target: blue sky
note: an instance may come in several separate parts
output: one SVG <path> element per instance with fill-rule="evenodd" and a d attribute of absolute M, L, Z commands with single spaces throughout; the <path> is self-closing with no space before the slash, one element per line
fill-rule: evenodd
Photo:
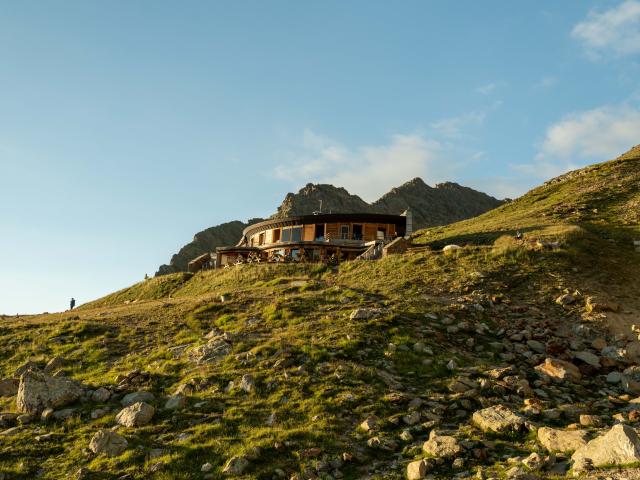
<path fill-rule="evenodd" d="M 270 215 L 285 195 L 309 182 L 332 182 L 370 200 L 417 175 L 430 184 L 451 180 L 503 197 L 513 197 L 563 171 L 616 156 L 640 141 L 640 1 L 424 1 L 222 2 L 114 1 L 69 1 L 61 2 L 0 2 L 0 313 L 62 311 L 72 295 L 81 303 L 136 282 L 154 271 L 198 231 L 221 222 Z"/>

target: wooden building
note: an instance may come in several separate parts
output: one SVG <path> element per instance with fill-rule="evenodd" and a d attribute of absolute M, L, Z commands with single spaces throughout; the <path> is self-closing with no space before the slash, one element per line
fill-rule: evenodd
<path fill-rule="evenodd" d="M 299 216 L 268 220 L 251 225 L 244 230 L 242 238 L 237 245 L 217 248 L 215 265 L 219 267 L 251 261 L 256 262 L 298 261 L 304 262 L 353 260 L 367 251 L 382 251 L 382 247 L 398 237 L 403 237 L 411 232 L 411 216 L 406 212 L 402 215 L 392 215 L 367 213 L 357 214 L 320 214 Z"/>

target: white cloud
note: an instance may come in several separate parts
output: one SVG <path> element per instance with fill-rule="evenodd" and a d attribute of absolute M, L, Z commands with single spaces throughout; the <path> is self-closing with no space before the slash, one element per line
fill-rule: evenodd
<path fill-rule="evenodd" d="M 287 180 L 299 185 L 309 182 L 328 183 L 346 188 L 349 192 L 359 195 L 367 201 L 374 201 L 394 186 L 398 186 L 414 177 L 419 176 L 430 184 L 450 180 L 461 167 L 462 162 L 456 160 L 462 157 L 460 150 L 455 146 L 416 134 L 393 135 L 387 144 L 379 145 L 368 145 L 350 148 L 322 135 L 306 130 L 301 144 L 296 151 L 288 153 L 289 161 L 276 167 L 275 176 L 281 179 Z"/>
<path fill-rule="evenodd" d="M 602 12 L 590 11 L 587 19 L 577 24 L 572 31 L 572 36 L 583 43 L 592 57 L 599 58 L 606 53 L 611 52 L 617 55 L 627 55 L 640 53 L 640 2 L 636 0 L 626 0 L 613 8 Z"/>
<path fill-rule="evenodd" d="M 603 161 L 616 157 L 638 143 L 640 132 L 640 111 L 627 105 L 605 106 L 585 111 L 569 114 L 548 128 L 538 154 L 532 163 L 514 166 L 515 169 L 538 178 L 547 179 L 573 169 L 579 168 L 595 161 Z"/>

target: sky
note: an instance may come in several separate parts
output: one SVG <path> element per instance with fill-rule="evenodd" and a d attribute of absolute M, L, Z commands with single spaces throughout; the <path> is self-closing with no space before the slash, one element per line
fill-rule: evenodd
<path fill-rule="evenodd" d="M 333 183 L 371 202 L 390 189 L 420 175 L 429 185 L 451 180 L 501 198 L 515 198 L 536 185 L 567 170 L 610 159 L 640 143 L 640 0 L 612 1 L 499 0 L 429 1 L 328 0 L 320 2 L 280 1 L 81 1 L 49 2 L 0 0 L 0 314 L 64 311 L 72 295 L 81 304 L 141 280 L 147 272 L 150 276 L 198 231 L 226 221 L 267 216 L 274 212 L 286 194 L 311 182 Z"/>

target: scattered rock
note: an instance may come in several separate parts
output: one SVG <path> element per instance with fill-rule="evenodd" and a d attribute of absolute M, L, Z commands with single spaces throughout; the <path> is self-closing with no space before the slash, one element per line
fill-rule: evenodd
<path fill-rule="evenodd" d="M 543 364 L 536 366 L 535 369 L 537 372 L 547 376 L 557 381 L 580 381 L 582 377 L 580 370 L 573 364 L 569 362 L 553 358 L 548 357 Z"/>
<path fill-rule="evenodd" d="M 239 386 L 242 390 L 248 393 L 252 392 L 255 388 L 255 381 L 254 377 L 250 374 L 247 374 L 243 375 Z"/>
<path fill-rule="evenodd" d="M 91 399 L 96 402 L 102 403 L 107 402 L 111 395 L 111 392 L 107 389 L 103 387 L 101 387 L 96 390 L 92 392 Z"/>
<path fill-rule="evenodd" d="M 408 464 L 407 469 L 407 474 L 408 480 L 420 480 L 424 478 L 430 469 L 431 465 L 426 459 L 421 459 L 423 460 L 414 461 Z"/>
<path fill-rule="evenodd" d="M 378 428 L 378 424 L 377 419 L 373 417 L 370 417 L 366 419 L 360 424 L 360 427 L 363 431 L 368 432 L 376 430 Z"/>
<path fill-rule="evenodd" d="M 600 360 L 598 356 L 590 352 L 586 351 L 575 352 L 574 357 L 582 361 L 587 364 L 592 366 L 596 368 L 601 368 Z"/>
<path fill-rule="evenodd" d="M 443 435 L 438 435 L 435 431 L 431 431 L 429 440 L 424 443 L 422 448 L 425 453 L 432 455 L 435 457 L 447 459 L 455 457 L 462 452 L 462 448 L 455 437 Z"/>
<path fill-rule="evenodd" d="M 126 450 L 128 443 L 124 437 L 110 430 L 100 430 L 95 433 L 90 442 L 89 449 L 94 453 L 99 455 L 102 454 L 111 457 L 117 456 L 121 454 Z"/>
<path fill-rule="evenodd" d="M 367 308 L 357 308 L 351 312 L 350 317 L 351 320 L 364 320 L 372 318 L 377 316 L 381 313 L 379 309 Z"/>
<path fill-rule="evenodd" d="M 155 408 L 145 402 L 139 402 L 122 409 L 116 416 L 116 422 L 121 425 L 128 427 L 142 426 L 148 424 L 151 420 L 155 412 Z"/>
<path fill-rule="evenodd" d="M 48 407 L 55 408 L 67 405 L 76 401 L 82 396 L 83 390 L 77 382 L 65 377 L 52 377 L 42 372 L 32 370 L 28 370 L 22 375 L 17 395 L 17 407 L 19 411 L 23 412 L 36 414 Z"/>
<path fill-rule="evenodd" d="M 566 293 L 556 298 L 555 302 L 558 304 L 563 306 L 567 306 L 572 304 L 576 302 L 576 298 L 572 295 L 568 293 Z"/>
<path fill-rule="evenodd" d="M 590 313 L 607 312 L 607 311 L 616 312 L 620 311 L 620 307 L 617 303 L 611 302 L 600 301 L 591 297 L 587 297 L 585 307 L 586 311 Z"/>
<path fill-rule="evenodd" d="M 151 403 L 155 401 L 155 396 L 151 392 L 143 391 L 138 391 L 125 395 L 120 402 L 122 406 L 126 407 L 140 402 Z"/>
<path fill-rule="evenodd" d="M 209 340 L 206 344 L 195 347 L 188 352 L 188 356 L 191 361 L 199 365 L 215 362 L 231 353 L 231 344 L 219 336 L 220 337 L 215 337 Z"/>
<path fill-rule="evenodd" d="M 587 432 L 576 430 L 565 430 L 546 427 L 542 427 L 538 429 L 537 434 L 538 440 L 543 447 L 550 452 L 572 453 L 587 444 L 588 435 Z"/>
<path fill-rule="evenodd" d="M 452 244 L 448 244 L 450 245 L 447 245 L 442 249 L 443 253 L 448 254 L 450 254 L 454 252 L 462 249 L 462 247 L 458 245 Z"/>
<path fill-rule="evenodd" d="M 610 465 L 624 465 L 640 461 L 640 439 L 633 428 L 628 425 L 623 424 L 619 424 L 614 426 L 606 433 L 592 440 L 573 454 L 572 459 L 576 464 L 586 459 L 590 459 L 595 467 Z"/>
<path fill-rule="evenodd" d="M 474 412 L 472 419 L 473 423 L 486 432 L 491 432 L 501 434 L 520 431 L 524 426 L 525 420 L 508 408 L 502 405 L 497 405 Z"/>

